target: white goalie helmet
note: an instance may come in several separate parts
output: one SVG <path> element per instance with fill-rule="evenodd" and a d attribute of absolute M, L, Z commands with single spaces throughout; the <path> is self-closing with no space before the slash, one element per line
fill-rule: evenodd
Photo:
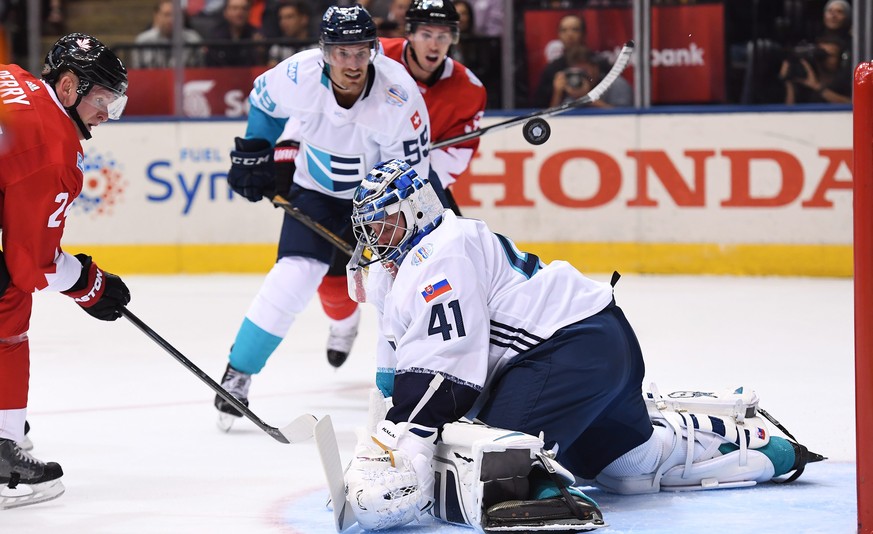
<path fill-rule="evenodd" d="M 370 251 L 370 263 L 377 260 L 389 268 L 399 265 L 409 250 L 440 223 L 445 210 L 428 179 L 420 177 L 404 160 L 395 159 L 375 165 L 356 190 L 353 199 L 352 223 L 357 243 Z"/>

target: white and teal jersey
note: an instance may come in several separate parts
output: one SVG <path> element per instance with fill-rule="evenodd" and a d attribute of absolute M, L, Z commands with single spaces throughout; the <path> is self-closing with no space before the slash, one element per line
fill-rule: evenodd
<path fill-rule="evenodd" d="M 439 226 L 412 248 L 401 264 L 393 281 L 384 269 L 373 269 L 367 288 L 368 300 L 375 303 L 380 312 L 380 328 L 388 343 L 379 347 L 377 361 L 383 385 L 393 369 L 397 376 L 415 373 L 430 375 L 439 373 L 452 382 L 477 391 L 486 390 L 509 361 L 546 340 L 561 328 L 595 315 L 610 304 L 614 294 L 610 285 L 587 278 L 567 262 L 557 261 L 544 265 L 536 255 L 519 251 L 511 240 L 493 232 L 481 221 L 457 217 L 448 211 Z M 392 391 L 395 396 L 419 399 L 425 391 L 410 392 Z M 406 380 L 410 388 L 425 388 L 428 382 Z M 398 380 L 393 383 L 398 389 L 404 381 Z"/>
<path fill-rule="evenodd" d="M 314 49 L 295 54 L 257 78 L 249 98 L 251 106 L 247 137 L 265 137 L 273 144 L 279 136 L 282 124 L 278 129 L 270 125 L 259 128 L 259 121 L 264 123 L 264 115 L 277 120 L 292 118 L 299 122 L 297 132 L 300 148 L 295 160 L 294 182 L 302 187 L 338 198 L 351 199 L 355 189 L 369 170 L 379 162 L 395 158 L 406 160 L 420 176 L 428 176 L 429 164 L 430 123 L 425 104 L 415 83 L 403 66 L 382 55 L 375 56 L 367 86 L 357 102 L 349 109 L 342 108 L 336 101 L 330 79 L 325 73 L 322 51 Z"/>

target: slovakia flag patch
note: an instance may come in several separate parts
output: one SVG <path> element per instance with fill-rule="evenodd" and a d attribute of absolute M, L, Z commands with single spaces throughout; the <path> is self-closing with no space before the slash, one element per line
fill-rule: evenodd
<path fill-rule="evenodd" d="M 429 302 L 439 296 L 453 290 L 447 279 L 444 279 L 436 283 L 425 287 L 421 294 L 425 301 Z"/>

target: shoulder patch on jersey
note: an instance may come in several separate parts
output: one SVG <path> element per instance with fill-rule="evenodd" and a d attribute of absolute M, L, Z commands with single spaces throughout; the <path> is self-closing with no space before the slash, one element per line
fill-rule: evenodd
<path fill-rule="evenodd" d="M 292 61 L 288 66 L 286 72 L 287 77 L 295 84 L 297 84 L 298 61 Z"/>
<path fill-rule="evenodd" d="M 84 159 L 84 155 L 81 153 L 77 152 L 77 161 L 76 165 L 79 170 L 84 174 L 85 170 Z"/>
<path fill-rule="evenodd" d="M 425 302 L 429 302 L 438 297 L 451 291 L 452 287 L 447 279 L 443 279 L 433 284 L 427 284 L 421 292 L 422 297 L 424 298 Z"/>
<path fill-rule="evenodd" d="M 386 92 L 387 96 L 386 101 L 387 103 L 395 106 L 402 107 L 408 100 L 409 96 L 405 89 L 401 86 L 397 84 L 393 84 L 387 88 Z"/>
<path fill-rule="evenodd" d="M 430 243 L 426 243 L 415 250 L 412 254 L 412 265 L 416 266 L 419 265 L 427 259 L 433 254 L 433 245 Z"/>
<path fill-rule="evenodd" d="M 421 126 L 422 122 L 421 116 L 420 115 L 418 111 L 416 111 L 410 118 L 410 120 L 414 130 L 416 130 Z"/>
<path fill-rule="evenodd" d="M 483 87 L 482 83 L 471 69 L 467 68 L 466 71 L 469 81 L 474 85 L 481 87 Z"/>

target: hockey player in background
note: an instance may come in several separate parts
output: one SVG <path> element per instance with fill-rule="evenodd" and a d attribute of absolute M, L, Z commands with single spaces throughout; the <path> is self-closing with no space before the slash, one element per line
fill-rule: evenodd
<path fill-rule="evenodd" d="M 435 143 L 479 129 L 487 100 L 486 89 L 473 72 L 449 56 L 451 46 L 458 43 L 459 35 L 459 16 L 451 0 L 413 0 L 406 14 L 406 38 L 382 38 L 381 42 L 385 55 L 403 64 L 416 82 L 424 98 L 431 120 L 432 141 Z M 479 137 L 458 144 L 431 150 L 431 182 L 436 177 L 445 192 L 449 207 L 460 216 L 460 211 L 450 192 L 450 187 L 469 165 L 479 145 Z"/>
<path fill-rule="evenodd" d="M 451 0 L 414 0 L 405 14 L 406 38 L 380 38 L 384 54 L 403 65 L 416 82 L 427 106 L 431 125 L 431 139 L 435 143 L 476 130 L 484 113 L 487 97 L 485 88 L 473 72 L 449 56 L 450 48 L 459 40 L 459 16 Z M 331 321 L 331 332 L 327 346 L 328 361 L 337 368 L 347 358 L 357 331 L 360 316 L 355 303 L 348 298 L 346 287 L 345 262 L 335 262 L 319 288 L 322 304 Z M 469 165 L 479 145 L 479 137 L 456 145 L 431 150 L 431 180 L 437 180 L 444 191 L 443 202 L 460 216 L 460 211 L 449 188 Z M 438 196 L 442 191 L 437 187 Z"/>
<path fill-rule="evenodd" d="M 484 469 L 481 436 L 489 436 L 487 428 L 505 429 L 489 437 L 497 453 L 524 432 L 527 446 L 543 438 L 522 460 L 528 482 L 500 490 L 502 505 L 482 513 L 487 523 L 503 513 L 504 526 L 531 531 L 546 529 L 523 519 L 547 516 L 546 524 L 573 523 L 581 529 L 602 526 L 597 506 L 576 489 L 567 487 L 577 476 L 610 491 L 629 494 L 680 488 L 732 487 L 763 482 L 822 458 L 799 444 L 770 435 L 763 420 L 744 413 L 745 423 L 717 415 L 684 418 L 679 412 L 650 413 L 640 387 L 645 371 L 641 349 L 630 323 L 615 302 L 613 285 L 588 279 L 565 261 L 544 264 L 536 255 L 519 251 L 509 238 L 492 232 L 482 221 L 461 218 L 442 207 L 428 182 L 402 161 L 396 160 L 377 165 L 355 192 L 352 219 L 359 251 L 368 250 L 373 261 L 366 282 L 359 267 L 351 272 L 356 296 L 376 305 L 383 339 L 377 352 L 377 386 L 393 404 L 371 434 L 361 438 L 346 477 L 350 505 L 362 527 L 377 530 L 406 523 L 429 508 L 434 498 L 434 471 L 454 462 L 459 466 L 437 478 L 438 504 L 432 512 L 438 517 L 458 518 L 458 504 L 469 515 L 471 503 L 486 502 L 500 481 L 515 480 L 511 473 L 493 474 L 500 461 Z M 479 443 L 463 452 L 434 458 L 438 435 L 451 445 Z M 531 457 L 550 456 L 552 468 L 531 471 Z M 453 477 L 460 480 L 457 500 L 448 495 Z M 457 426 L 463 416 L 489 425 Z M 564 478 L 548 478 L 548 472 L 565 472 Z M 556 498 L 569 504 L 555 509 Z M 478 491 L 477 499 L 463 496 Z"/>
<path fill-rule="evenodd" d="M 0 65 L 0 129 L 0 227 L 2 231 L 2 251 L 0 255 L 0 509 L 31 504 L 59 497 L 64 491 L 61 468 L 56 462 L 40 462 L 18 446 L 24 435 L 29 382 L 29 348 L 27 334 L 34 292 L 61 291 L 97 319 L 111 321 L 121 317 L 121 308 L 131 300 L 128 289 L 120 277 L 101 270 L 89 255 L 65 253 L 60 247 L 68 209 L 83 188 L 84 157 L 80 141 L 90 139 L 92 127 L 121 116 L 126 103 L 127 72 L 121 61 L 97 39 L 78 32 L 60 38 L 47 54 L 41 81 L 17 65 Z M 26 486 L 31 492 L 10 492 Z"/>
<path fill-rule="evenodd" d="M 348 7 L 331 6 L 323 15 L 320 32 L 320 48 L 297 53 L 256 79 L 250 98 L 250 110 L 245 138 L 236 138 L 228 180 L 233 190 L 254 202 L 278 193 L 290 199 L 310 217 L 337 235 L 351 239 L 351 199 L 356 187 L 378 161 L 400 157 L 425 176 L 429 171 L 430 124 L 425 104 L 415 84 L 401 65 L 377 53 L 376 27 L 367 11 L 358 4 Z M 280 236 L 277 260 L 247 312 L 232 346 L 222 386 L 246 404 L 252 375 L 259 373 L 296 318 L 313 296 L 338 250 L 303 224 L 286 214 Z M 272 148 L 290 118 L 298 122 L 299 145 L 290 193 L 284 183 L 277 188 Z M 215 406 L 222 414 L 218 423 L 226 430 L 240 413 L 216 395 Z"/>

